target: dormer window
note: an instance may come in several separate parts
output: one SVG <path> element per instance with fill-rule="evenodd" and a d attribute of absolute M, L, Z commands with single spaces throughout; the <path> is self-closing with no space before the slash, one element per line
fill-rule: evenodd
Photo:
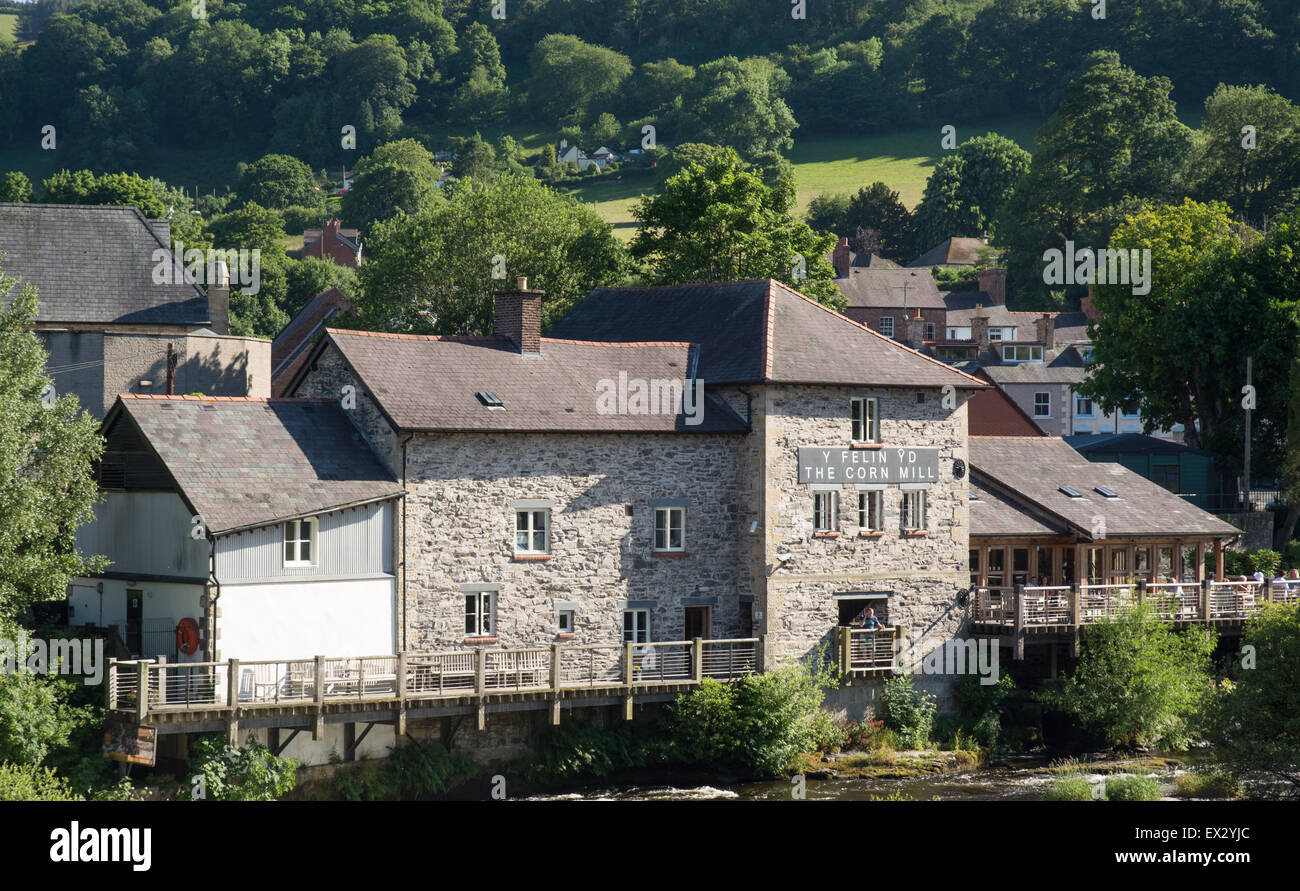
<path fill-rule="evenodd" d="M 870 443 L 875 444 L 880 442 L 878 398 L 874 397 L 859 397 L 851 400 L 852 431 L 851 433 L 852 441 L 856 443 Z"/>
<path fill-rule="evenodd" d="M 1043 362 L 1043 347 L 1039 345 L 1013 345 L 1007 344 L 1002 347 L 1003 362 Z"/>

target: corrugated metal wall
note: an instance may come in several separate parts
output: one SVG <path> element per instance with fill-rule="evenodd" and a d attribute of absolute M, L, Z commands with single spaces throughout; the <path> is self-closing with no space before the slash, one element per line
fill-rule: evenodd
<path fill-rule="evenodd" d="M 259 580 L 347 578 L 393 572 L 392 502 L 370 505 L 319 515 L 318 521 L 316 564 L 308 567 L 285 567 L 283 557 L 283 528 L 280 524 L 222 537 L 217 543 L 217 577 L 223 584 Z"/>
<path fill-rule="evenodd" d="M 105 501 L 95 507 L 96 520 L 77 529 L 77 544 L 79 552 L 86 556 L 103 554 L 114 562 L 107 568 L 108 572 L 205 578 L 208 574 L 209 545 L 206 540 L 190 539 L 191 515 L 177 495 L 159 492 L 108 492 Z"/>

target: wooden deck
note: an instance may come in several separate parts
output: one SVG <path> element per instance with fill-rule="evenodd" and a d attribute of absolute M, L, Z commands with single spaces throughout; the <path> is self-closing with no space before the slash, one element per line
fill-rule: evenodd
<path fill-rule="evenodd" d="M 1197 582 L 1176 582 L 999 588 L 975 587 L 973 621 L 975 634 L 1011 635 L 1017 659 L 1022 658 L 1027 637 L 1068 634 L 1076 648 L 1079 629 L 1116 615 L 1121 609 L 1141 602 L 1151 607 L 1160 620 L 1179 626 L 1205 625 L 1237 630 L 1267 602 L 1295 603 L 1300 596 L 1300 585 L 1275 589 L 1270 583 L 1205 581 Z"/>
<path fill-rule="evenodd" d="M 106 704 L 109 711 L 165 733 L 225 731 L 233 741 L 241 727 L 309 728 L 318 739 L 325 723 L 393 723 L 398 734 L 404 734 L 407 718 L 476 714 L 479 729 L 484 729 L 487 712 L 550 708 L 552 722 L 558 724 L 563 707 L 622 704 L 629 719 L 636 701 L 661 701 L 702 683 L 705 677 L 727 682 L 758 672 L 762 660 L 761 638 L 598 645 L 563 645 L 518 649 L 481 649 L 436 653 L 404 653 L 384 656 L 191 663 L 110 660 Z"/>
<path fill-rule="evenodd" d="M 835 649 L 837 666 L 850 685 L 855 678 L 870 678 L 892 673 L 899 667 L 899 656 L 905 629 L 901 626 L 871 630 L 841 626 L 835 628 Z"/>

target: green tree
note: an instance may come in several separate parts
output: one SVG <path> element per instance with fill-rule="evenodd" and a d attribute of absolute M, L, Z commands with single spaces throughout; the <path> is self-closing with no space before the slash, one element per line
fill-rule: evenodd
<path fill-rule="evenodd" d="M 623 249 L 610 228 L 591 208 L 572 198 L 560 196 L 530 177 L 504 174 L 490 181 L 467 180 L 454 186 L 448 199 L 425 211 L 377 225 L 370 238 L 371 251 L 360 271 L 362 293 L 356 302 L 364 326 L 374 329 L 421 333 L 460 334 L 491 332 L 493 324 L 492 292 L 503 287 L 503 282 L 493 277 L 494 257 L 505 257 L 508 283 L 520 275 L 529 277 L 530 286 L 544 290 L 543 323 L 548 327 L 596 286 L 621 284 L 627 266 Z"/>
<path fill-rule="evenodd" d="M 255 202 L 263 207 L 281 210 L 296 206 L 315 208 L 323 206 L 323 194 L 317 187 L 315 175 L 306 164 L 294 157 L 282 154 L 268 154 L 245 167 L 240 176 L 237 193 L 240 202 Z"/>
<path fill-rule="evenodd" d="M 133 173 L 107 174 L 97 177 L 88 169 L 72 171 L 65 169 L 53 174 L 42 183 L 42 203 L 131 206 L 137 207 L 145 217 L 155 219 L 163 217 L 168 210 L 150 182 Z"/>
<path fill-rule="evenodd" d="M 440 173 L 430 152 L 414 139 L 403 139 L 381 145 L 357 164 L 352 189 L 343 197 L 342 214 L 349 223 L 364 229 L 376 221 L 388 219 L 400 213 L 414 214 L 429 207 L 435 201 L 435 192 Z"/>
<path fill-rule="evenodd" d="M 1009 198 L 1017 182 L 1030 169 L 1030 155 L 1011 140 L 993 133 L 961 143 L 954 154 L 944 157 L 936 166 L 928 180 L 923 198 L 917 208 L 914 219 L 918 250 L 925 250 L 949 237 L 979 237 L 991 227 L 997 212 Z"/>
<path fill-rule="evenodd" d="M 1215 689 L 1210 660 L 1218 635 L 1211 629 L 1193 628 L 1181 633 L 1158 619 L 1149 606 L 1138 605 L 1086 628 L 1078 667 L 1059 688 L 1041 694 L 1042 701 L 1074 717 L 1086 729 L 1105 737 L 1111 745 L 1126 747 L 1164 746 L 1181 749 L 1200 738 Z"/>
<path fill-rule="evenodd" d="M 189 766 L 189 777 L 202 780 L 201 784 L 189 783 L 187 791 L 192 793 L 196 786 L 203 789 L 204 800 L 223 801 L 275 801 L 295 787 L 298 761 L 276 757 L 265 745 L 255 738 L 242 747 L 229 746 L 220 738 L 206 737 L 195 742 Z"/>
<path fill-rule="evenodd" d="M 792 135 L 797 123 L 789 107 L 781 97 L 787 77 L 783 71 L 769 60 L 758 58 L 739 60 L 731 55 L 701 65 L 687 86 L 679 119 L 676 123 L 677 132 L 695 141 L 730 147 L 747 156 L 764 151 L 790 149 L 793 145 Z"/>
<path fill-rule="evenodd" d="M 759 172 L 747 166 L 733 150 L 727 149 L 706 164 L 693 164 L 669 180 L 659 196 L 641 199 L 633 211 L 641 226 L 630 247 L 633 257 L 648 264 L 648 277 L 657 284 L 766 278 L 775 278 L 834 307 L 844 302 L 834 280 L 834 271 L 826 257 L 834 245 L 834 236 L 818 234 L 791 215 L 795 192 L 787 180 L 774 189 L 764 184 Z"/>
<path fill-rule="evenodd" d="M 582 124 L 589 118 L 590 110 L 609 98 L 618 96 L 622 83 L 632 72 L 631 61 L 622 54 L 604 47 L 588 44 L 578 37 L 568 34 L 550 34 L 538 41 L 529 58 L 530 75 L 527 88 L 531 103 L 544 116 L 552 120 Z"/>
<path fill-rule="evenodd" d="M 847 216 L 851 197 L 846 193 L 822 193 L 812 199 L 805 218 L 812 229 L 837 236 L 847 230 Z"/>
<path fill-rule="evenodd" d="M 254 287 L 241 288 L 231 281 L 230 316 L 231 332 L 241 336 L 274 337 L 290 320 L 284 309 L 288 291 L 287 270 L 289 262 L 282 243 L 285 236 L 282 219 L 277 212 L 251 201 L 236 210 L 213 219 L 210 224 L 215 246 L 219 249 L 259 251 L 259 275 Z"/>
<path fill-rule="evenodd" d="M 63 599 L 72 576 L 88 574 L 103 565 L 101 560 L 79 556 L 70 532 L 91 519 L 98 494 L 92 468 L 104 448 L 94 418 L 83 410 L 75 396 L 48 389 L 57 384 L 45 373 L 46 353 L 38 336 L 31 331 L 40 299 L 31 284 L 12 295 L 17 279 L 5 275 L 0 265 L 0 503 L 5 506 L 0 512 L 0 621 L 19 619 L 34 601 Z"/>
<path fill-rule="evenodd" d="M 498 168 L 496 152 L 492 145 L 484 140 L 476 132 L 472 137 L 452 139 L 452 147 L 455 154 L 454 168 L 459 178 L 489 179 Z"/>
<path fill-rule="evenodd" d="M 881 255 L 888 259 L 904 262 L 916 254 L 913 216 L 902 202 L 897 191 L 890 189 L 884 182 L 876 182 L 860 189 L 849 201 L 845 213 L 843 230 L 835 233 L 852 238 L 859 229 L 873 230 L 879 233 L 881 244 Z"/>
<path fill-rule="evenodd" d="M 335 264 L 330 260 L 313 257 L 304 257 L 298 260 L 290 260 L 286 266 L 287 292 L 282 308 L 289 317 L 295 315 L 314 297 L 324 291 L 335 288 L 350 298 L 355 299 L 359 286 L 357 270 Z"/>
<path fill-rule="evenodd" d="M 31 182 L 22 171 L 12 171 L 6 173 L 0 180 L 0 202 L 19 203 L 26 203 L 31 201 L 33 194 Z"/>

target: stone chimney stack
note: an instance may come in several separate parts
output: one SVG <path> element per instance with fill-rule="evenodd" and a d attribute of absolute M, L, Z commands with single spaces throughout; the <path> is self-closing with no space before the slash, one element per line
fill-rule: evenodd
<path fill-rule="evenodd" d="M 981 306 L 977 306 L 971 318 L 971 332 L 972 338 L 978 345 L 980 352 L 990 349 L 990 342 L 988 327 L 988 317 L 984 314 Z"/>
<path fill-rule="evenodd" d="M 228 268 L 224 259 L 218 256 L 215 261 L 208 264 L 209 283 L 207 289 L 211 330 L 220 335 L 230 334 L 229 317 L 230 293 L 230 277 Z"/>
<path fill-rule="evenodd" d="M 518 277 L 516 290 L 496 292 L 494 296 L 494 334 L 504 335 L 512 339 L 522 354 L 540 354 L 540 336 L 543 292 L 539 290 L 528 290 L 526 277 Z"/>
<path fill-rule="evenodd" d="M 850 278 L 851 260 L 851 253 L 848 237 L 841 237 L 833 251 L 833 264 L 837 278 Z"/>
<path fill-rule="evenodd" d="M 1094 321 L 1100 318 L 1100 313 L 1093 307 L 1093 286 L 1088 284 L 1088 289 L 1087 296 L 1081 299 L 1081 309 L 1089 321 Z"/>
<path fill-rule="evenodd" d="M 1044 313 L 1041 317 L 1035 320 L 1036 332 L 1036 339 L 1043 344 L 1045 351 L 1054 348 L 1054 319 L 1049 313 Z"/>
<path fill-rule="evenodd" d="M 978 271 L 978 289 L 988 294 L 994 304 L 1005 305 L 1006 299 L 1006 269 L 1002 267 L 994 267 Z"/>
<path fill-rule="evenodd" d="M 326 221 L 323 228 L 323 238 L 337 237 L 339 233 L 341 224 L 339 220 L 335 219 L 331 219 Z"/>
<path fill-rule="evenodd" d="M 922 350 L 924 343 L 924 330 L 925 322 L 922 316 L 920 308 L 917 308 L 914 316 L 906 319 L 907 331 L 907 345 L 913 349 L 918 350 Z"/>

